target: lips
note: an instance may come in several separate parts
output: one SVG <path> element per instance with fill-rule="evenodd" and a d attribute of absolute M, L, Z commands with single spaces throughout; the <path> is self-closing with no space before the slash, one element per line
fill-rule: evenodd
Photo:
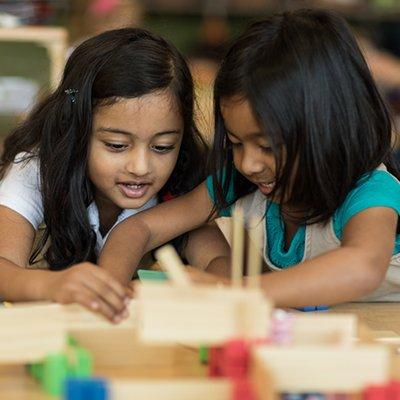
<path fill-rule="evenodd" d="M 118 186 L 122 194 L 127 197 L 133 199 L 135 199 L 143 197 L 147 192 L 150 186 L 150 182 L 119 182 Z"/>
<path fill-rule="evenodd" d="M 260 182 L 256 183 L 260 191 L 265 195 L 269 195 L 273 190 L 275 186 L 275 181 L 271 181 L 269 182 Z"/>

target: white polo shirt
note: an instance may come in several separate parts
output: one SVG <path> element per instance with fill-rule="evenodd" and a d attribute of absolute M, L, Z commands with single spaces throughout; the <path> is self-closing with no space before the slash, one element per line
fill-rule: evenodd
<path fill-rule="evenodd" d="M 0 181 L 0 204 L 13 210 L 22 216 L 37 230 L 43 222 L 43 209 L 42 196 L 40 190 L 39 160 L 36 156 L 27 161 L 23 161 L 24 157 L 28 156 L 28 153 L 19 153 L 16 157 L 14 163 L 10 166 L 4 179 Z M 89 222 L 96 235 L 96 253 L 98 254 L 102 248 L 107 238 L 109 233 L 116 225 L 124 220 L 128 217 L 152 207 L 157 204 L 157 198 L 153 197 L 139 209 L 124 209 L 119 215 L 115 223 L 106 236 L 102 237 L 100 230 L 99 213 L 94 201 L 87 207 Z"/>

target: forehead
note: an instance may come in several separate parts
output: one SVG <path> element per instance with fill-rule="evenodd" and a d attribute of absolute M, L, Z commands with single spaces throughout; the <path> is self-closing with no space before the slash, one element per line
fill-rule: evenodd
<path fill-rule="evenodd" d="M 258 122 L 255 117 L 248 100 L 241 97 L 230 97 L 221 99 L 220 106 L 222 117 L 223 117 L 225 126 L 227 130 L 237 136 L 243 137 L 246 136 L 254 136 L 255 133 L 261 134 L 261 130 Z"/>
<path fill-rule="evenodd" d="M 182 123 L 182 118 L 180 110 L 174 97 L 169 90 L 156 92 L 133 98 L 124 98 L 118 99 L 115 103 L 97 107 L 94 112 L 94 126 L 117 127 L 129 130 L 131 128 L 134 133 L 142 131 L 148 132 L 161 131 L 166 129 L 179 128 Z"/>

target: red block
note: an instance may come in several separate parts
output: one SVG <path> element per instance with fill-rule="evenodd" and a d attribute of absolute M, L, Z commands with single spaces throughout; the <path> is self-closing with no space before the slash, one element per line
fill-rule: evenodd
<path fill-rule="evenodd" d="M 209 377 L 221 377 L 222 375 L 221 366 L 222 348 L 212 347 L 209 350 L 209 358 L 208 373 Z"/>
<path fill-rule="evenodd" d="M 250 382 L 247 378 L 243 379 L 237 379 L 233 380 L 233 391 L 232 400 L 257 400 L 257 399 L 252 386 Z"/>
<path fill-rule="evenodd" d="M 381 386 L 375 385 L 377 386 L 371 386 L 364 390 L 363 393 L 363 400 L 390 400 L 386 397 L 387 391 L 387 385 L 383 385 Z"/>
<path fill-rule="evenodd" d="M 400 381 L 391 381 L 387 386 L 387 400 L 400 400 Z"/>
<path fill-rule="evenodd" d="M 249 363 L 250 347 L 246 341 L 242 340 L 231 340 L 224 346 L 222 350 L 221 365 L 221 371 L 223 376 L 233 378 L 235 379 L 244 378 L 247 376 Z"/>

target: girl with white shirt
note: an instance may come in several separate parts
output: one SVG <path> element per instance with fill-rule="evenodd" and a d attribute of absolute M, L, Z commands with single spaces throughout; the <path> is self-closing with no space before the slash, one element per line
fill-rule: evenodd
<path fill-rule="evenodd" d="M 0 170 L 0 297 L 8 301 L 51 300 L 63 303 L 77 302 L 117 322 L 126 316 L 130 292 L 107 272 L 93 265 L 111 229 L 127 217 L 149 208 L 164 200 L 189 191 L 203 179 L 205 146 L 193 121 L 193 82 L 188 68 L 183 58 L 175 48 L 165 40 L 142 29 L 125 28 L 106 32 L 87 40 L 74 50 L 66 65 L 62 81 L 57 89 L 37 105 L 25 122 L 6 139 Z M 50 269 L 24 268 L 41 260 L 42 254 Z M 35 243 L 35 238 L 40 226 L 44 226 L 42 238 Z M 212 228 L 206 228 L 206 235 L 212 235 Z"/>

